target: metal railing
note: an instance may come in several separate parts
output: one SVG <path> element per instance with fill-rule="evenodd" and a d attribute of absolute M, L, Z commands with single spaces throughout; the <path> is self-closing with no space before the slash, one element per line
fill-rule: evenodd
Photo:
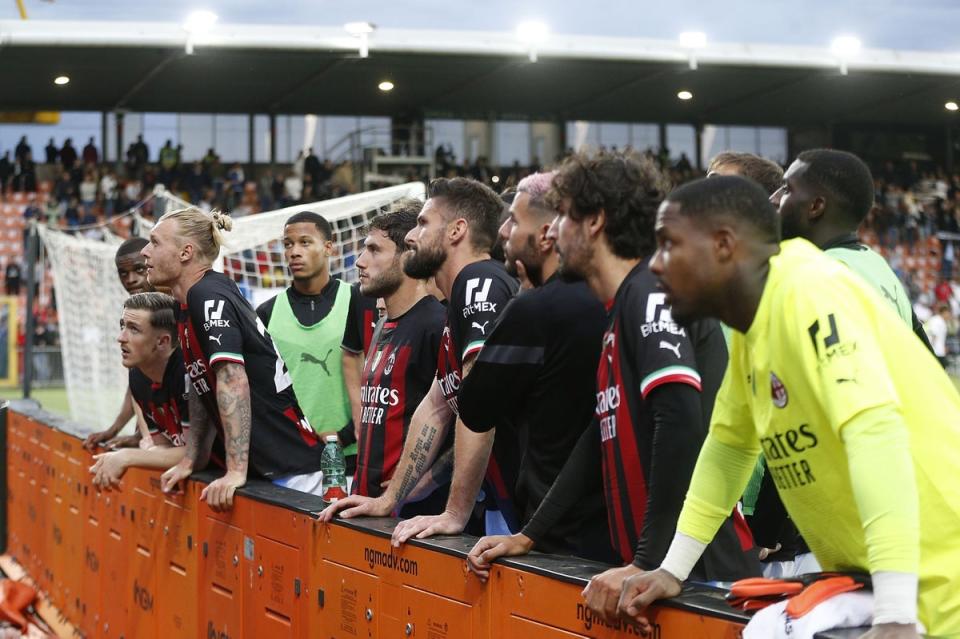
<path fill-rule="evenodd" d="M 31 386 L 36 387 L 52 387 L 63 386 L 65 382 L 62 354 L 60 346 L 42 346 L 34 345 L 31 352 L 32 365 Z M 24 356 L 22 347 L 18 349 L 21 360 Z"/>

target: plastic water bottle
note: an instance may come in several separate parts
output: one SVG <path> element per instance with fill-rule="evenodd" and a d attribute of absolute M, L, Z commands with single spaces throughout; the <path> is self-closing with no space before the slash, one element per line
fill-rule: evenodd
<path fill-rule="evenodd" d="M 326 436 L 326 443 L 321 458 L 322 484 L 322 499 L 328 503 L 332 503 L 347 496 L 347 488 L 345 470 L 345 459 L 336 435 Z"/>

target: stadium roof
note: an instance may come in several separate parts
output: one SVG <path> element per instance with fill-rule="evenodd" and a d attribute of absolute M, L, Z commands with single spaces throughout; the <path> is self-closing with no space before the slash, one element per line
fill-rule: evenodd
<path fill-rule="evenodd" d="M 960 99 L 960 54 L 865 49 L 845 62 L 849 74 L 841 75 L 839 59 L 827 48 L 710 43 L 695 54 L 697 70 L 691 70 L 690 53 L 675 41 L 581 36 L 552 36 L 536 47 L 537 63 L 529 61 L 529 48 L 512 33 L 379 29 L 370 35 L 368 58 L 359 57 L 359 39 L 336 27 L 217 25 L 207 36 L 196 37 L 194 55 L 184 53 L 188 35 L 179 23 L 1 21 L 0 34 L 0 110 L 113 110 L 216 113 L 293 113 L 393 115 L 420 111 L 434 117 L 543 119 L 767 125 L 854 123 L 933 125 L 955 121 L 957 114 L 945 111 L 944 102 Z M 394 82 L 394 90 L 385 94 L 376 87 L 383 80 Z M 72 78 L 67 86 L 55 86 L 52 79 L 61 74 Z M 690 101 L 677 100 L 680 89 L 694 93 Z"/>

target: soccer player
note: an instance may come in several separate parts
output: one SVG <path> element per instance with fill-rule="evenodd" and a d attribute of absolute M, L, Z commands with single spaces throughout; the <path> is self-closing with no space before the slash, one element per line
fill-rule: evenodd
<path fill-rule="evenodd" d="M 767 192 L 772 194 L 782 187 L 784 171 L 781 166 L 775 162 L 751 153 L 742 152 L 724 151 L 714 157 L 708 168 L 707 177 L 738 175 L 752 179 L 762 186 Z"/>
<path fill-rule="evenodd" d="M 547 200 L 554 173 L 536 173 L 521 180 L 501 230 L 508 272 L 520 273 L 534 288 L 512 300 L 488 338 L 458 396 L 461 419 L 470 430 L 480 433 L 499 428 L 516 430 L 523 450 L 515 493 L 521 523 L 529 521 L 547 493 L 584 430 L 590 425 L 596 403 L 595 378 L 606 321 L 605 309 L 581 279 L 571 283 L 558 275 L 559 257 L 554 239 L 546 236 L 557 211 Z M 546 552 L 565 552 L 602 560 L 612 558 L 600 488 L 582 500 L 583 507 L 548 530 L 538 542 L 538 548 Z"/>
<path fill-rule="evenodd" d="M 320 520 L 329 521 L 338 511 L 346 518 L 359 515 L 386 516 L 407 498 L 427 472 L 444 447 L 450 424 L 457 415 L 457 394 L 488 334 L 517 289 L 516 281 L 507 274 L 502 264 L 490 259 L 489 254 L 497 233 L 503 203 L 489 187 L 468 178 L 440 178 L 429 183 L 429 197 L 418 217 L 418 224 L 406 237 L 413 254 L 405 261 L 404 272 L 415 280 L 436 277 L 436 283 L 448 301 L 446 324 L 442 333 L 435 378 L 430 389 L 411 419 L 398 466 L 386 490 L 377 498 L 353 495 L 325 509 Z M 463 491 L 450 494 L 446 509 L 418 535 L 425 537 L 434 534 L 456 534 L 463 530 L 473 511 L 485 467 L 481 464 L 479 468 L 463 465 L 454 468 L 454 480 L 459 471 L 475 481 L 458 483 Z M 514 462 L 506 454 L 518 452 L 505 437 L 506 444 L 492 456 L 486 469 L 488 477 L 497 483 L 489 491 L 496 495 L 498 507 L 510 508 L 507 488 L 516 481 L 500 467 Z M 456 421 L 455 454 L 457 459 L 481 460 L 494 443 L 493 433 L 475 434 Z M 403 523 L 394 530 L 394 543 L 399 544 L 404 530 Z M 436 464 L 452 464 L 449 455 L 444 455 Z M 485 515 L 491 525 L 497 516 L 488 511 Z M 501 517 L 512 517 L 508 509 Z"/>
<path fill-rule="evenodd" d="M 197 209 L 187 208 L 165 214 L 151 231 L 149 244 L 143 249 L 151 284 L 169 286 L 182 309 L 177 328 L 186 371 L 190 379 L 189 398 L 190 425 L 184 458 L 161 476 L 162 490 L 168 491 L 194 471 L 207 466 L 215 439 L 219 440 L 216 453 L 227 473 L 205 487 L 199 496 L 215 510 L 231 509 L 235 490 L 246 482 L 248 471 L 275 483 L 306 492 L 320 493 L 320 440 L 301 411 L 288 372 L 262 322 L 231 279 L 212 270 L 212 263 L 219 253 L 222 233 L 233 225 L 229 217 L 216 212 L 209 216 Z"/>
<path fill-rule="evenodd" d="M 416 225 L 423 201 L 410 199 L 395 203 L 389 212 L 378 215 L 370 223 L 363 250 L 357 260 L 361 293 L 371 299 L 383 298 L 386 318 L 366 359 L 362 376 L 360 429 L 357 472 L 353 484 L 353 494 L 377 498 L 394 474 L 414 411 L 429 391 L 435 378 L 435 369 L 447 311 L 440 302 L 427 293 L 425 281 L 407 276 L 403 270 L 403 262 L 409 255 L 404 238 Z M 423 513 L 435 514 L 442 511 L 446 502 L 447 490 L 430 490 L 401 509 L 400 515 L 408 517 Z"/>
<path fill-rule="evenodd" d="M 921 323 L 913 312 L 909 297 L 899 279 L 883 257 L 858 241 L 857 229 L 874 205 L 875 195 L 873 176 L 867 166 L 859 157 L 847 152 L 829 149 L 817 149 L 802 152 L 786 171 L 780 188 L 769 198 L 779 208 L 783 239 L 804 238 L 817 246 L 831 257 L 842 262 L 866 280 L 887 302 L 927 347 L 931 348 Z"/>
<path fill-rule="evenodd" d="M 294 214 L 285 222 L 283 242 L 285 259 L 293 278 L 293 284 L 286 290 L 258 307 L 257 315 L 266 327 L 290 373 L 299 404 L 310 422 L 322 439 L 327 435 L 336 434 L 349 462 L 348 474 L 352 474 L 356 452 L 356 439 L 351 406 L 346 384 L 344 360 L 340 349 L 354 292 L 350 285 L 330 276 L 329 259 L 334 252 L 333 229 L 327 220 L 318 214 L 304 211 Z"/>
<path fill-rule="evenodd" d="M 137 237 L 125 240 L 118 248 L 115 259 L 118 277 L 129 295 L 153 291 L 154 287 L 147 280 L 145 260 L 139 253 L 147 243 L 146 239 Z M 110 427 L 103 431 L 92 433 L 86 437 L 83 443 L 84 448 L 92 452 L 99 446 L 110 448 L 136 447 L 140 444 L 141 438 L 139 419 L 136 432 L 131 436 L 118 437 L 119 432 L 135 415 L 131 393 L 128 387 L 119 413 Z"/>
<path fill-rule="evenodd" d="M 678 318 L 717 317 L 735 329 L 730 362 L 671 547 L 659 568 L 627 581 L 619 609 L 644 624 L 643 608 L 656 599 L 679 594 L 681 583 L 740 492 L 762 450 L 780 493 L 797 526 L 824 569 L 870 571 L 874 598 L 874 627 L 865 637 L 918 637 L 914 622 L 922 620 L 931 636 L 960 634 L 960 583 L 955 576 L 960 560 L 960 490 L 954 476 L 960 457 L 960 396 L 941 366 L 862 278 L 800 238 L 779 243 L 779 218 L 760 187 L 741 178 L 727 177 L 694 182 L 674 191 L 662 205 L 657 218 L 658 251 L 651 265 Z"/>
<path fill-rule="evenodd" d="M 593 425 L 586 430 L 538 511 L 519 535 L 482 538 L 470 552 L 469 563 L 482 578 L 486 576 L 495 557 L 528 553 L 553 526 L 581 504 L 586 491 L 593 486 L 602 487 L 607 508 L 610 542 L 624 565 L 594 577 L 583 593 L 590 608 L 606 619 L 614 619 L 623 579 L 658 565 L 667 550 L 727 361 L 727 352 L 718 323 L 712 320 L 685 326 L 674 321 L 670 308 L 647 266 L 655 247 L 653 221 L 667 185 L 664 176 L 651 160 L 601 152 L 598 156 L 574 155 L 561 166 L 553 183 L 554 195 L 560 201 L 560 214 L 550 230 L 559 247 L 561 272 L 583 277 L 596 297 L 606 304 L 608 315 L 594 387 L 595 411 Z M 731 503 L 721 531 L 697 571 L 699 577 L 712 580 L 727 580 L 760 574 L 756 560 L 746 554 L 753 542 L 741 541 L 734 526 Z"/>
<path fill-rule="evenodd" d="M 179 349 L 176 318 L 180 307 L 172 297 L 158 292 L 132 294 L 125 302 L 117 340 L 120 344 L 123 365 L 129 369 L 129 388 L 135 403 L 138 420 L 143 420 L 146 426 L 140 446 L 95 455 L 96 462 L 90 469 L 94 485 L 108 489 L 118 484 L 126 469 L 132 466 L 159 469 L 167 469 L 181 460 L 184 452 L 184 430 L 190 426 L 183 359 Z"/>

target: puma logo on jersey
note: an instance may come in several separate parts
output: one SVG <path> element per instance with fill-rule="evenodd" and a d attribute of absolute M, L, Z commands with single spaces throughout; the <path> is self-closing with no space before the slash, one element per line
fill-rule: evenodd
<path fill-rule="evenodd" d="M 672 350 L 679 360 L 681 358 L 680 351 L 680 345 L 679 343 L 675 345 L 665 341 L 661 340 L 659 344 L 659 348 L 663 349 Z"/>
<path fill-rule="evenodd" d="M 330 374 L 327 364 L 327 361 L 330 355 L 333 351 L 331 348 L 322 360 L 318 359 L 311 354 L 306 352 L 301 353 L 301 362 L 316 364 L 320 365 L 329 378 Z"/>
<path fill-rule="evenodd" d="M 488 323 L 489 325 L 489 319 L 488 321 L 483 323 L 482 325 L 476 322 L 472 322 L 472 327 L 479 329 L 481 333 L 485 335 L 485 328 Z"/>
<path fill-rule="evenodd" d="M 217 346 L 222 346 L 221 342 L 222 332 L 221 334 L 215 337 L 211 335 L 207 336 L 210 341 L 214 341 L 219 345 Z"/>

